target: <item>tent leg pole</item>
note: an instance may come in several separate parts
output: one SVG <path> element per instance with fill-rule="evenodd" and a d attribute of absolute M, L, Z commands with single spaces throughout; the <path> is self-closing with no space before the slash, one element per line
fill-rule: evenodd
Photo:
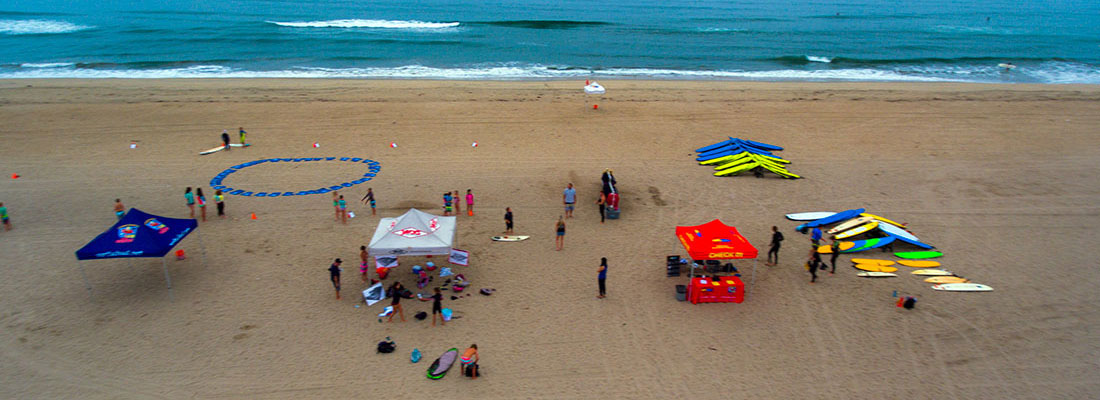
<path fill-rule="evenodd" d="M 753 270 L 753 274 L 750 280 L 750 288 L 749 292 L 752 292 L 752 290 L 754 286 L 756 270 L 757 263 L 757 259 L 755 258 L 754 257 Z M 748 294 L 746 294 L 747 298 Z"/>
<path fill-rule="evenodd" d="M 81 263 L 78 260 L 78 266 L 80 270 L 83 282 L 84 282 L 87 291 L 89 295 L 89 300 L 94 300 L 94 298 L 91 286 L 86 275 L 86 273 Z"/>
<path fill-rule="evenodd" d="M 166 282 L 169 294 L 170 300 L 171 301 L 173 300 L 172 295 L 172 288 L 169 274 L 167 268 L 166 258 L 162 257 L 162 265 L 166 280 Z"/>

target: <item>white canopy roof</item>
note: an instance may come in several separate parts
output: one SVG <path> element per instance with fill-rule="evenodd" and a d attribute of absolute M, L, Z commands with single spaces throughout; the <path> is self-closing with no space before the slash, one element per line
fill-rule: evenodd
<path fill-rule="evenodd" d="M 387 255 L 400 256 L 417 255 L 449 255 L 453 244 L 455 230 L 456 218 L 452 216 L 438 216 L 415 209 L 411 209 L 398 218 L 382 218 L 371 240 L 369 247 L 371 254 L 375 256 Z"/>
<path fill-rule="evenodd" d="M 605 88 L 597 82 L 592 82 L 585 86 L 584 90 L 586 94 L 605 94 L 606 92 Z"/>

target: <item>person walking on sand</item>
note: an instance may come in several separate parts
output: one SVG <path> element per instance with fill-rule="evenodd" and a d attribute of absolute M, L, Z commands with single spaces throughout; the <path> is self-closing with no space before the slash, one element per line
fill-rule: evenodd
<path fill-rule="evenodd" d="M 817 275 L 817 271 L 821 266 L 822 261 L 819 254 L 817 250 L 817 246 L 815 246 L 811 249 L 807 263 L 808 270 L 811 274 L 811 279 L 810 283 L 812 284 L 816 282 Z"/>
<path fill-rule="evenodd" d="M 220 190 L 216 190 L 214 197 L 216 204 L 217 211 L 217 215 L 222 219 L 226 217 L 224 209 L 225 209 L 224 198 L 223 192 Z"/>
<path fill-rule="evenodd" d="M 466 194 L 466 198 L 467 210 L 468 216 L 474 216 L 474 212 L 473 208 L 474 202 L 474 196 L 472 193 L 472 189 L 467 189 Z"/>
<path fill-rule="evenodd" d="M 0 221 L 4 226 L 4 231 L 10 231 L 12 228 L 9 217 L 7 213 L 7 209 L 1 201 L 0 203 Z M 122 204 L 117 202 L 119 201 L 116 198 L 116 203 Z"/>
<path fill-rule="evenodd" d="M 201 219 L 204 223 L 206 220 L 206 209 L 205 211 L 206 202 L 205 197 L 201 188 L 201 187 L 196 189 L 198 206 L 200 210 Z"/>
<path fill-rule="evenodd" d="M 450 216 L 452 212 L 453 208 L 452 204 L 453 198 L 450 192 L 446 192 L 443 194 L 444 210 L 444 216 Z"/>
<path fill-rule="evenodd" d="M 602 299 L 606 297 L 606 283 L 607 272 L 608 266 L 606 257 L 602 257 L 600 265 L 598 269 L 598 282 L 599 294 L 596 298 Z"/>
<path fill-rule="evenodd" d="M 365 284 L 368 280 L 368 273 L 369 267 L 368 262 L 369 254 L 366 246 L 361 246 L 359 255 L 361 260 L 360 266 L 359 267 L 361 275 L 361 281 Z"/>
<path fill-rule="evenodd" d="M 242 128 L 244 127 L 239 127 L 239 133 L 240 143 L 243 147 L 246 143 L 246 134 L 247 132 Z"/>
<path fill-rule="evenodd" d="M 221 137 L 223 142 L 223 146 L 224 150 L 228 151 L 231 150 L 230 142 L 230 138 L 228 133 L 227 130 L 223 130 Z"/>
<path fill-rule="evenodd" d="M 513 231 L 514 225 L 513 218 L 513 214 L 510 207 L 506 207 L 506 211 L 504 219 L 506 226 L 505 234 L 512 234 L 515 232 Z"/>
<path fill-rule="evenodd" d="M 822 238 L 822 232 L 820 228 L 818 227 L 814 227 L 811 232 L 811 239 L 812 243 L 815 247 L 820 246 L 820 242 Z"/>
<path fill-rule="evenodd" d="M 332 197 L 334 209 L 334 220 L 339 222 L 340 218 L 339 195 L 338 191 L 332 191 Z"/>
<path fill-rule="evenodd" d="M 336 299 L 341 300 L 340 293 L 341 286 L 340 279 L 341 270 L 340 266 L 342 262 L 340 258 L 336 258 L 329 268 L 330 275 L 330 279 L 334 287 L 335 291 Z"/>
<path fill-rule="evenodd" d="M 403 309 L 400 303 L 401 299 L 404 295 L 404 286 L 399 282 L 395 282 L 390 289 L 392 299 L 390 304 L 393 308 L 393 312 L 388 318 L 387 322 L 392 322 L 392 320 L 395 315 L 400 315 L 401 321 L 405 323 L 405 318 L 403 314 Z"/>
<path fill-rule="evenodd" d="M 559 219 L 556 225 L 556 250 L 561 251 L 564 245 L 564 238 L 566 226 L 564 220 L 564 216 L 559 216 Z"/>
<path fill-rule="evenodd" d="M 347 224 L 347 204 L 345 200 L 343 195 L 340 195 L 338 201 L 338 207 L 342 224 Z"/>
<path fill-rule="evenodd" d="M 187 204 L 190 210 L 190 218 L 193 219 L 195 218 L 194 212 L 195 202 L 195 198 L 191 187 L 186 187 L 184 196 Z"/>
<path fill-rule="evenodd" d="M 118 220 L 121 220 L 125 214 L 125 207 L 121 202 L 121 200 L 116 198 L 116 201 L 114 205 L 114 211 Z"/>
<path fill-rule="evenodd" d="M 460 362 L 462 367 L 462 373 L 474 379 L 478 378 L 478 365 L 479 359 L 478 348 L 476 344 L 472 344 L 463 354 L 460 358 Z"/>
<path fill-rule="evenodd" d="M 601 225 L 605 222 L 606 210 L 606 196 L 602 191 L 597 199 L 596 204 L 598 205 L 601 222 L 600 220 Z"/>
<path fill-rule="evenodd" d="M 769 250 L 767 254 L 767 260 L 766 265 L 777 265 L 778 261 L 778 254 L 781 244 L 784 239 L 783 235 L 778 230 L 777 226 L 772 226 L 772 237 Z"/>
<path fill-rule="evenodd" d="M 563 192 L 563 198 L 562 196 L 565 211 L 564 218 L 572 218 L 575 205 L 576 195 L 576 191 L 572 183 L 568 183 L 566 188 Z"/>
<path fill-rule="evenodd" d="M 839 247 L 840 241 L 834 236 L 832 236 L 830 246 L 831 250 L 831 254 L 830 261 L 832 268 L 829 273 L 834 275 L 836 267 L 836 261 L 840 252 L 841 252 Z"/>
<path fill-rule="evenodd" d="M 369 201 L 369 205 L 371 209 L 372 216 L 376 215 L 376 203 L 374 195 L 372 191 L 372 188 L 368 188 L 368 191 L 361 201 L 365 202 Z"/>
<path fill-rule="evenodd" d="M 432 326 L 435 326 L 436 317 L 438 316 L 440 321 L 441 325 L 445 326 L 445 322 L 442 315 L 442 307 L 441 303 L 443 296 L 439 287 L 435 287 L 433 295 L 427 298 L 419 298 L 420 301 L 433 301 L 432 310 Z"/>

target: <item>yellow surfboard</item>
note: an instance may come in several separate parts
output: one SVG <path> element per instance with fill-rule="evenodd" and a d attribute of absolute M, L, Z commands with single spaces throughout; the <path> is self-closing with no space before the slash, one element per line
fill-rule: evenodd
<path fill-rule="evenodd" d="M 922 269 L 920 270 L 913 271 L 910 273 L 914 275 L 931 276 L 949 276 L 954 274 L 946 270 L 932 269 Z"/>
<path fill-rule="evenodd" d="M 970 281 L 967 279 L 955 276 L 935 276 L 928 278 L 924 279 L 924 282 L 940 284 L 943 283 L 966 283 Z"/>
<path fill-rule="evenodd" d="M 817 252 L 821 254 L 831 254 L 833 249 L 828 245 L 822 245 L 818 248 Z M 850 249 L 854 246 L 855 242 L 840 242 L 839 247 L 840 250 L 843 251 Z"/>
<path fill-rule="evenodd" d="M 858 235 L 866 232 L 879 226 L 879 221 L 871 221 L 867 223 L 841 232 L 833 236 L 837 239 L 843 239 Z"/>
<path fill-rule="evenodd" d="M 872 259 L 856 258 L 849 260 L 855 264 L 863 264 L 867 265 L 868 264 L 873 265 L 888 266 L 893 265 L 896 263 L 890 260 Z"/>
<path fill-rule="evenodd" d="M 904 225 L 894 221 L 875 215 L 867 213 L 863 213 L 859 215 L 866 217 L 870 217 L 876 220 L 881 222 L 885 222 L 889 224 L 904 228 Z"/>
<path fill-rule="evenodd" d="M 872 272 L 884 272 L 888 273 L 895 272 L 899 269 L 898 268 L 889 266 L 885 266 L 874 264 L 856 264 L 854 267 L 861 270 Z"/>
<path fill-rule="evenodd" d="M 925 260 L 901 260 L 897 262 L 904 266 L 918 268 L 935 268 L 941 266 L 940 262 L 935 261 Z"/>

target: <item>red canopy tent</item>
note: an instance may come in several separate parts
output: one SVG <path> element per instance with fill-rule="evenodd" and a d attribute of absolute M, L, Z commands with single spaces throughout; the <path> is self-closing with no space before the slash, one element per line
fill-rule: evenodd
<path fill-rule="evenodd" d="M 755 279 L 755 260 L 758 255 L 757 249 L 733 227 L 725 224 L 718 219 L 716 219 L 704 224 L 695 226 L 676 226 L 676 235 L 693 260 L 744 259 L 754 259 L 753 266 L 753 274 L 750 284 L 750 289 Z M 694 277 L 694 268 L 691 268 L 691 276 Z"/>

